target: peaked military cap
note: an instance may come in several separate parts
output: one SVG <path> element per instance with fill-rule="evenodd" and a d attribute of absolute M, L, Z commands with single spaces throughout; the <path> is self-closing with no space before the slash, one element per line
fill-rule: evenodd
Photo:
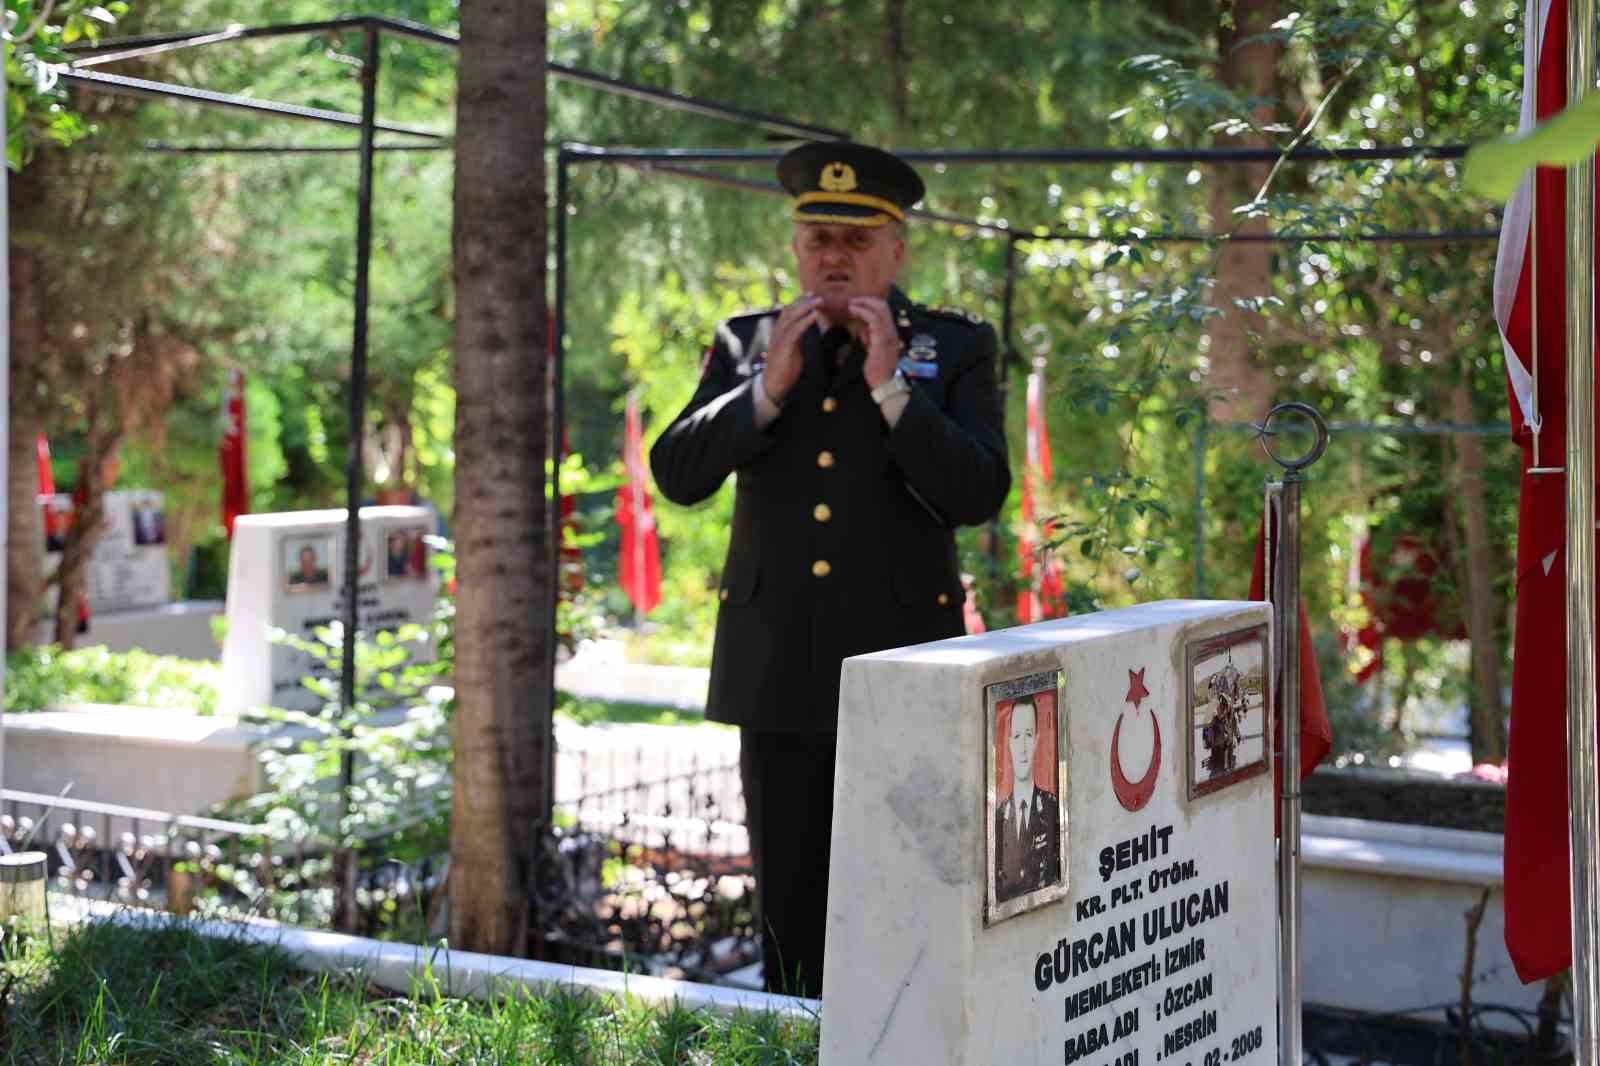
<path fill-rule="evenodd" d="M 779 160 L 777 172 L 780 183 L 795 198 L 794 221 L 838 223 L 860 226 L 880 226 L 892 221 L 904 221 L 905 211 L 922 198 L 926 187 L 912 166 L 887 151 L 851 142 L 812 142 L 796 147 Z"/>

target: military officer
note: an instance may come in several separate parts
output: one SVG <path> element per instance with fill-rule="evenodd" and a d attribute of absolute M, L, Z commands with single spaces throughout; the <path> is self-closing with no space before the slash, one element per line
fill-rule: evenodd
<path fill-rule="evenodd" d="M 963 593 L 954 538 L 955 526 L 982 523 L 997 513 L 1011 485 L 997 387 L 997 340 L 992 328 L 967 314 L 915 305 L 894 285 L 905 255 L 904 213 L 924 195 L 923 181 L 907 163 L 884 151 L 850 142 L 803 144 L 778 164 L 780 182 L 793 197 L 793 253 L 803 294 L 788 306 L 736 316 L 718 326 L 694 397 L 651 449 L 652 470 L 662 494 L 683 505 L 704 500 L 734 473 L 736 492 L 729 548 L 722 574 L 707 707 L 709 719 L 741 726 L 741 768 L 763 920 L 766 981 L 772 990 L 815 995 L 821 987 L 840 663 L 849 656 L 962 634 Z"/>

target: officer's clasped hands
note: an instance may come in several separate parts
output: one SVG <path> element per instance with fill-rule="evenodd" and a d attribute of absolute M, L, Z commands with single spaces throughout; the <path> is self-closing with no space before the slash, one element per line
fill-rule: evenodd
<path fill-rule="evenodd" d="M 864 328 L 867 357 L 862 371 L 868 388 L 874 388 L 889 380 L 894 374 L 900 354 L 900 340 L 887 300 L 875 297 L 858 297 L 850 300 L 848 305 L 853 321 L 861 324 Z"/>
<path fill-rule="evenodd" d="M 807 292 L 781 310 L 770 337 L 762 384 L 767 395 L 774 403 L 781 405 L 803 369 L 804 360 L 800 342 L 801 337 L 817 320 L 823 301 L 821 297 Z"/>

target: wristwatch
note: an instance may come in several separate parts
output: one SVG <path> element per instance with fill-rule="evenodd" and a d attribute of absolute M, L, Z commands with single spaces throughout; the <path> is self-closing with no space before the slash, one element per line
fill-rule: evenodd
<path fill-rule="evenodd" d="M 887 382 L 873 388 L 870 392 L 871 397 L 875 403 L 881 406 L 888 399 L 896 395 L 911 392 L 911 387 L 901 371 L 897 370 Z"/>

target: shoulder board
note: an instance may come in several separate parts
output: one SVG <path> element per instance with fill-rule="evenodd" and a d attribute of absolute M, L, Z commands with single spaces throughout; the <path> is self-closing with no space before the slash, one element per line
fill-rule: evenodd
<path fill-rule="evenodd" d="M 959 308 L 942 306 L 926 306 L 922 309 L 927 313 L 934 316 L 963 322 L 975 326 L 984 324 L 984 319 L 973 313 Z"/>
<path fill-rule="evenodd" d="M 778 314 L 783 310 L 781 306 L 775 305 L 767 308 L 744 311 L 730 316 L 729 322 L 765 317 Z"/>

